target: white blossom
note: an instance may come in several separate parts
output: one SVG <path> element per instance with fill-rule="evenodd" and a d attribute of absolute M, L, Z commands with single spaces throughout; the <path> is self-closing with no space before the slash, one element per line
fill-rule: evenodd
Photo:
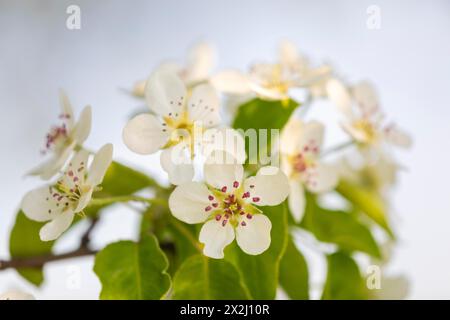
<path fill-rule="evenodd" d="M 60 93 L 60 100 L 62 111 L 59 117 L 62 121 L 62 124 L 57 126 L 52 127 L 46 137 L 45 148 L 43 151 L 44 154 L 50 153 L 49 159 L 29 172 L 29 175 L 34 175 L 39 176 L 43 179 L 48 180 L 61 170 L 76 148 L 81 146 L 88 137 L 91 129 L 91 107 L 88 106 L 83 109 L 78 121 L 75 121 L 72 108 L 69 100 L 66 94 L 62 90 Z"/>
<path fill-rule="evenodd" d="M 236 238 L 237 243 L 244 252 L 251 255 L 256 255 L 260 254 L 269 248 L 271 240 L 270 234 L 272 223 L 258 206 L 276 206 L 285 200 L 289 192 L 289 186 L 288 181 L 284 173 L 276 167 L 262 167 L 255 176 L 244 179 L 244 170 L 242 165 L 233 161 L 225 161 L 233 158 L 224 152 L 214 152 L 205 164 L 204 173 L 206 183 L 196 182 L 190 182 L 180 185 L 174 190 L 169 199 L 169 206 L 173 215 L 181 221 L 191 224 L 203 223 L 199 237 L 200 242 L 204 244 L 203 253 L 208 257 L 219 259 L 224 257 L 223 249 Z"/>
<path fill-rule="evenodd" d="M 107 169 L 112 161 L 112 156 L 113 148 L 111 144 L 107 144 L 100 149 L 95 155 L 88 169 L 89 154 L 86 150 L 82 150 L 76 153 L 70 161 L 64 173 L 58 178 L 56 183 L 37 188 L 27 193 L 22 200 L 21 208 L 27 217 L 32 220 L 40 222 L 48 222 L 40 229 L 40 237 L 42 241 L 49 241 L 57 239 L 63 232 L 69 228 L 73 220 L 75 214 L 82 213 L 89 203 L 96 188 L 102 181 Z"/>

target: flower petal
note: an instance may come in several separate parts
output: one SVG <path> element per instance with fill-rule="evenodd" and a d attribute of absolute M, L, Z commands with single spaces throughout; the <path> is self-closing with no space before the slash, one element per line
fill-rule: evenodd
<path fill-rule="evenodd" d="M 410 136 L 404 131 L 396 126 L 392 124 L 390 125 L 384 129 L 384 135 L 386 140 L 390 143 L 399 147 L 408 148 L 412 147 L 412 140 Z"/>
<path fill-rule="evenodd" d="M 195 182 L 189 182 L 176 187 L 169 198 L 169 207 L 173 215 L 178 219 L 184 222 L 191 224 L 204 222 L 208 218 L 209 214 L 205 209 L 209 204 L 210 202 L 208 198 L 211 194 L 208 189 L 203 183 Z"/>
<path fill-rule="evenodd" d="M 291 181 L 290 186 L 290 192 L 288 200 L 289 208 L 291 213 L 293 217 L 296 222 L 301 222 L 304 214 L 306 202 L 303 185 L 302 185 L 301 181 Z"/>
<path fill-rule="evenodd" d="M 91 125 L 92 111 L 90 106 L 86 106 L 80 115 L 79 119 L 75 125 L 71 134 L 72 135 L 72 139 L 78 143 L 80 145 L 84 143 L 84 142 L 88 137 L 90 133 L 91 129 Z"/>
<path fill-rule="evenodd" d="M 348 115 L 351 113 L 352 99 L 349 91 L 342 82 L 335 78 L 327 80 L 326 89 L 328 98 L 340 109 L 340 111 Z"/>
<path fill-rule="evenodd" d="M 203 155 L 207 158 L 215 151 L 222 151 L 226 152 L 230 154 L 236 159 L 237 163 L 244 163 L 246 158 L 245 141 L 242 135 L 238 131 L 231 128 L 221 127 L 223 128 L 211 128 L 207 130 L 203 133 L 202 151 Z"/>
<path fill-rule="evenodd" d="M 231 243 L 234 239 L 235 235 L 234 230 L 230 223 L 223 224 L 222 221 L 217 221 L 213 219 L 206 222 L 202 227 L 199 236 L 199 241 L 205 245 L 203 249 L 203 253 L 207 256 L 216 259 L 222 259 L 224 256 L 224 248 Z"/>
<path fill-rule="evenodd" d="M 186 88 L 183 82 L 176 73 L 166 68 L 158 68 L 149 78 L 146 84 L 145 95 L 147 104 L 151 111 L 162 116 L 167 116 L 171 113 L 180 113 L 185 104 L 186 92 Z"/>
<path fill-rule="evenodd" d="M 169 138 L 169 132 L 164 128 L 162 124 L 154 115 L 148 114 L 142 114 L 135 117 L 127 123 L 123 131 L 123 139 L 128 148 L 134 152 L 141 154 L 150 154 L 156 152 L 166 144 Z"/>
<path fill-rule="evenodd" d="M 63 149 L 58 153 L 56 153 L 50 158 L 46 161 L 38 166 L 34 168 L 26 174 L 34 176 L 40 176 L 41 179 L 46 180 L 50 179 L 57 173 L 58 173 L 65 164 L 71 155 L 76 145 L 75 140 L 72 144 Z"/>
<path fill-rule="evenodd" d="M 35 300 L 34 296 L 25 292 L 17 291 L 9 291 L 0 295 L 0 300 Z"/>
<path fill-rule="evenodd" d="M 216 55 L 215 50 L 210 44 L 205 42 L 201 42 L 190 48 L 188 54 L 184 80 L 186 83 L 191 84 L 198 82 L 203 81 L 207 79 L 212 69 L 215 62 Z"/>
<path fill-rule="evenodd" d="M 205 181 L 211 186 L 218 189 L 225 187 L 230 191 L 233 187 L 234 182 L 238 182 L 239 184 L 243 181 L 244 171 L 242 164 L 238 163 L 234 157 L 230 154 L 226 152 L 222 151 L 214 151 L 208 158 L 204 166 L 204 171 Z"/>
<path fill-rule="evenodd" d="M 95 155 L 92 163 L 90 166 L 87 181 L 87 183 L 93 186 L 99 185 L 102 181 L 105 174 L 112 161 L 113 151 L 113 144 L 105 144 Z"/>
<path fill-rule="evenodd" d="M 192 159 L 190 158 L 190 154 L 188 150 L 187 151 L 188 146 L 184 143 L 180 143 L 172 147 L 165 149 L 161 154 L 160 158 L 160 162 L 163 169 L 167 172 L 169 180 L 172 184 L 177 185 L 188 182 L 192 181 L 194 174 L 194 168 Z"/>
<path fill-rule="evenodd" d="M 236 239 L 239 246 L 245 253 L 252 255 L 257 255 L 262 253 L 269 248 L 271 241 L 271 237 L 270 233 L 272 225 L 270 220 L 263 214 L 257 214 L 252 216 L 252 219 L 246 219 L 244 227 L 241 222 L 236 229 Z"/>
<path fill-rule="evenodd" d="M 29 219 L 40 222 L 48 221 L 54 218 L 62 213 L 64 207 L 60 205 L 57 200 L 53 195 L 55 190 L 49 186 L 45 186 L 29 191 L 24 197 L 21 204 L 21 208 L 24 213 Z"/>
<path fill-rule="evenodd" d="M 61 89 L 59 93 L 60 95 L 60 102 L 62 114 L 63 118 L 66 120 L 67 125 L 67 129 L 70 131 L 72 128 L 74 124 L 74 119 L 73 110 L 69 100 L 64 90 Z"/>
<path fill-rule="evenodd" d="M 362 81 L 354 86 L 352 89 L 352 93 L 355 100 L 363 115 L 367 117 L 376 116 L 379 112 L 379 102 L 377 94 L 372 84 L 366 81 Z"/>
<path fill-rule="evenodd" d="M 210 82 L 215 88 L 221 92 L 228 94 L 242 95 L 247 94 L 251 92 L 250 85 L 248 77 L 244 74 L 238 71 L 234 70 L 229 70 L 218 73 L 211 77 Z"/>
<path fill-rule="evenodd" d="M 62 233 L 66 231 L 70 226 L 73 220 L 74 216 L 74 212 L 65 212 L 46 224 L 40 229 L 40 237 L 42 241 L 51 241 L 55 240 L 60 237 Z"/>
<path fill-rule="evenodd" d="M 280 139 L 281 144 L 280 145 L 280 149 L 283 154 L 290 155 L 297 153 L 300 142 L 300 140 L 304 130 L 304 122 L 297 118 L 292 117 L 285 126 L 282 131 Z"/>
<path fill-rule="evenodd" d="M 304 124 L 303 132 L 302 132 L 299 140 L 298 141 L 298 145 L 299 151 L 303 151 L 307 147 L 317 147 L 319 152 L 321 147 L 323 143 L 324 131 L 324 125 L 317 121 L 311 121 Z"/>
<path fill-rule="evenodd" d="M 66 170 L 62 176 L 59 180 L 67 189 L 76 189 L 76 187 L 83 184 L 85 180 L 85 176 L 87 171 L 87 164 L 89 157 L 89 152 L 85 150 L 81 150 L 73 155 Z"/>
<path fill-rule="evenodd" d="M 296 46 L 291 42 L 284 40 L 286 41 L 282 41 L 279 47 L 279 55 L 280 63 L 285 66 L 294 66 L 298 64 L 300 57 L 299 53 Z"/>
<path fill-rule="evenodd" d="M 318 162 L 314 168 L 307 169 L 306 174 L 308 178 L 305 182 L 308 190 L 315 193 L 321 193 L 329 191 L 335 187 L 338 181 L 338 174 L 337 169 L 333 166 L 326 164 Z"/>
<path fill-rule="evenodd" d="M 253 203 L 260 206 L 274 206 L 279 204 L 285 200 L 289 193 L 289 183 L 286 176 L 279 168 L 268 166 L 262 168 L 258 171 L 257 175 L 246 179 L 244 185 L 245 191 L 250 193 L 249 200 Z"/>
<path fill-rule="evenodd" d="M 219 110 L 219 98 L 216 92 L 212 86 L 208 84 L 197 85 L 193 90 L 192 95 L 188 102 L 188 107 L 189 117 L 191 121 L 200 123 L 198 124 L 207 127 L 217 126 L 221 121 Z"/>
<path fill-rule="evenodd" d="M 91 200 L 92 199 L 92 195 L 94 191 L 94 189 L 93 187 L 89 187 L 89 189 L 85 190 L 83 190 L 83 192 L 80 197 L 78 201 L 77 206 L 74 211 L 75 213 L 79 213 L 83 211 L 87 206 Z"/>

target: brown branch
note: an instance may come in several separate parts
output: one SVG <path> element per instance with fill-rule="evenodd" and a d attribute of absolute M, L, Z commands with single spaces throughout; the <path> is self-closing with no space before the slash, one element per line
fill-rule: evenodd
<path fill-rule="evenodd" d="M 54 255 L 54 254 L 39 256 L 23 258 L 14 258 L 10 260 L 0 260 L 0 270 L 5 270 L 11 268 L 15 269 L 24 268 L 37 268 L 41 267 L 47 263 L 57 261 L 74 258 L 86 256 L 94 255 L 98 252 L 85 247 L 81 247 L 78 249 L 62 254 Z"/>

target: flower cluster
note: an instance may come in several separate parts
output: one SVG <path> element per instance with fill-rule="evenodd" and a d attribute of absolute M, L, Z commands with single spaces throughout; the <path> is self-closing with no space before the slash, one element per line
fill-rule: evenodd
<path fill-rule="evenodd" d="M 48 222 L 40 229 L 40 237 L 42 241 L 49 241 L 57 239 L 61 234 L 69 228 L 76 214 L 83 215 L 83 211 L 88 205 L 92 198 L 93 194 L 101 183 L 108 168 L 112 161 L 113 148 L 111 144 L 104 145 L 91 159 L 90 152 L 83 148 L 83 143 L 88 137 L 91 127 L 91 107 L 86 107 L 83 111 L 78 122 L 74 122 L 72 108 L 66 94 L 61 91 L 61 103 L 63 112 L 59 117 L 65 121 L 61 126 L 52 128 L 46 138 L 46 151 L 53 153 L 48 161 L 32 171 L 32 174 L 39 175 L 44 179 L 49 179 L 59 173 L 55 181 L 33 190 L 27 193 L 22 200 L 21 209 L 29 219 L 40 222 Z"/>

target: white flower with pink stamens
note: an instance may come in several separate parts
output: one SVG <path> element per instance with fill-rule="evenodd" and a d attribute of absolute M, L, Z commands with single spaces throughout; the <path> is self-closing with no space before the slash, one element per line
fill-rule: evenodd
<path fill-rule="evenodd" d="M 152 154 L 162 149 L 161 158 L 161 166 L 168 174 L 170 182 L 176 185 L 192 180 L 194 173 L 193 159 L 197 153 L 206 155 L 215 149 L 224 150 L 231 153 L 242 163 L 245 159 L 245 150 L 243 138 L 237 131 L 219 127 L 221 120 L 219 112 L 219 98 L 213 87 L 207 84 L 202 84 L 193 88 L 192 92 L 188 92 L 186 86 L 177 74 L 166 69 L 158 69 L 150 77 L 147 83 L 146 94 L 147 105 L 152 113 L 138 115 L 128 122 L 123 131 L 123 140 L 129 149 L 140 154 Z"/>
<path fill-rule="evenodd" d="M 208 81 L 212 69 L 215 63 L 216 57 L 215 49 L 208 43 L 204 42 L 200 42 L 188 50 L 187 58 L 184 65 L 174 62 L 166 62 L 160 65 L 159 68 L 163 68 L 176 73 L 188 87 L 204 82 Z M 145 97 L 146 80 L 142 81 L 138 81 L 135 85 L 132 92 L 137 97 Z"/>
<path fill-rule="evenodd" d="M 59 117 L 62 121 L 61 125 L 52 127 L 46 137 L 45 147 L 42 153 L 45 154 L 50 153 L 52 154 L 49 159 L 29 172 L 29 174 L 39 176 L 43 179 L 47 180 L 51 178 L 60 171 L 77 147 L 81 147 L 84 142 L 88 137 L 91 129 L 91 107 L 89 106 L 85 107 L 82 112 L 78 121 L 75 122 L 71 105 L 68 98 L 62 90 L 60 93 L 60 100 L 62 111 Z"/>
<path fill-rule="evenodd" d="M 204 223 L 199 236 L 199 241 L 205 245 L 203 251 L 206 256 L 219 259 L 224 257 L 223 249 L 236 238 L 237 243 L 244 252 L 251 255 L 256 255 L 260 254 L 269 248 L 271 240 L 270 234 L 271 228 L 271 222 L 258 206 L 274 206 L 283 202 L 288 195 L 289 191 L 288 181 L 284 173 L 276 167 L 262 167 L 255 176 L 244 179 L 244 170 L 242 165 L 232 160 L 230 156 L 222 152 L 214 152 L 204 166 L 205 183 L 197 182 L 190 182 L 180 185 L 174 190 L 169 199 L 169 206 L 173 215 L 181 221 L 191 224 Z"/>
<path fill-rule="evenodd" d="M 23 198 L 21 206 L 22 210 L 29 219 L 40 222 L 50 221 L 41 228 L 40 233 L 40 237 L 42 241 L 49 241 L 57 239 L 63 232 L 69 228 L 73 220 L 75 214 L 82 213 L 89 203 L 96 188 L 102 181 L 107 169 L 112 161 L 112 156 L 113 148 L 111 144 L 107 144 L 101 148 L 93 158 L 92 162 L 88 170 L 89 153 L 83 149 L 73 156 L 68 165 L 65 172 L 59 178 L 55 184 L 44 186 L 28 192 Z"/>
<path fill-rule="evenodd" d="M 322 162 L 320 159 L 320 154 L 323 141 L 324 128 L 322 124 L 316 121 L 305 123 L 296 118 L 291 118 L 282 133 L 280 148 L 282 164 L 282 169 L 288 177 L 291 190 L 288 201 L 290 210 L 296 221 L 300 221 L 303 216 L 306 202 L 304 193 L 305 189 L 314 193 L 322 193 L 333 189 L 337 183 L 338 177 L 337 170 L 332 166 Z"/>
<path fill-rule="evenodd" d="M 345 131 L 352 136 L 354 140 L 363 145 L 370 146 L 379 146 L 385 142 L 397 146 L 406 148 L 411 146 L 411 139 L 405 132 L 392 123 L 388 124 L 385 123 L 385 116 L 379 106 L 379 100 L 375 91 L 371 84 L 367 82 L 361 82 L 351 88 L 347 88 L 342 82 L 336 79 L 331 79 L 327 84 L 328 97 L 340 108 L 346 118 L 342 125 Z"/>

